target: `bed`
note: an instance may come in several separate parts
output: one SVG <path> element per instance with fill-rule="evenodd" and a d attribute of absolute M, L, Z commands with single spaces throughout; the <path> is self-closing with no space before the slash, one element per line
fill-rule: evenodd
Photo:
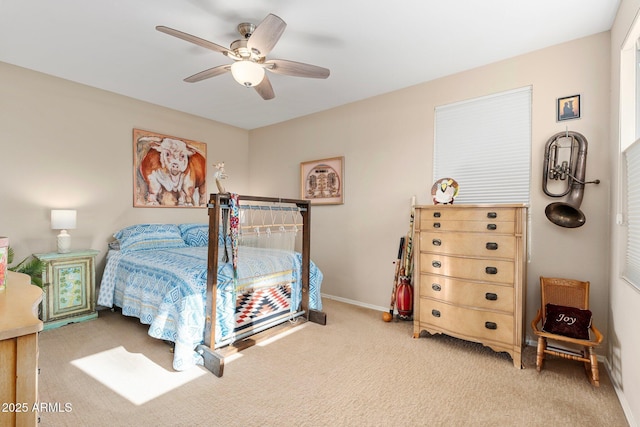
<path fill-rule="evenodd" d="M 202 364 L 218 376 L 222 376 L 225 356 L 257 342 L 261 334 L 305 321 L 326 324 L 320 293 L 323 274 L 309 258 L 310 239 L 309 226 L 309 201 L 245 196 L 238 196 L 241 205 L 250 208 L 254 202 L 275 204 L 279 212 L 289 208 L 302 219 L 301 223 L 285 224 L 282 215 L 278 216 L 278 230 L 291 231 L 285 225 L 302 228 L 300 250 L 234 245 L 228 231 L 230 199 L 229 194 L 212 194 L 208 205 L 209 223 L 153 224 L 137 224 L 123 229 L 114 234 L 115 242 L 110 245 L 97 301 L 101 306 L 121 308 L 123 315 L 136 317 L 149 327 L 148 335 L 174 344 L 173 369 L 180 371 Z M 260 226 L 270 232 L 274 224 L 264 224 L 264 214 Z M 270 216 L 273 208 L 269 206 Z"/>

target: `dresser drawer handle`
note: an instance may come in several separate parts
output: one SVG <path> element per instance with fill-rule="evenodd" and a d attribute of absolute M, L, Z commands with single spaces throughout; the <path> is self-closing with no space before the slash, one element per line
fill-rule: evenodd
<path fill-rule="evenodd" d="M 495 212 L 488 212 L 487 215 L 487 217 L 493 219 L 497 218 L 497 213 Z"/>
<path fill-rule="evenodd" d="M 432 261 L 432 266 L 435 268 L 440 268 L 441 266 L 441 262 L 439 261 L 434 261 L 436 260 Z"/>
<path fill-rule="evenodd" d="M 497 229 L 497 225 L 495 224 L 487 224 L 487 229 L 490 230 L 495 230 Z"/>
<path fill-rule="evenodd" d="M 497 250 L 498 248 L 498 244 L 494 242 L 487 242 L 486 245 L 486 249 L 489 250 Z"/>
<path fill-rule="evenodd" d="M 495 322 L 491 322 L 487 321 L 486 323 L 485 321 L 485 328 L 492 330 L 496 330 L 497 328 L 497 324 Z"/>
<path fill-rule="evenodd" d="M 441 246 L 441 240 L 439 239 L 433 239 L 432 242 L 433 245 L 436 246 Z"/>
<path fill-rule="evenodd" d="M 486 293 L 485 296 L 486 300 L 492 301 L 496 301 L 498 298 L 497 294 L 493 293 Z"/>
<path fill-rule="evenodd" d="M 436 228 L 440 228 L 441 224 L 439 222 L 435 222 L 434 224 L 433 222 L 433 227 Z"/>
<path fill-rule="evenodd" d="M 489 274 L 494 275 L 498 273 L 498 269 L 495 267 L 486 267 L 485 270 L 486 274 Z"/>
<path fill-rule="evenodd" d="M 441 217 L 441 213 L 439 212 L 434 212 L 433 215 L 434 218 L 439 218 Z"/>
<path fill-rule="evenodd" d="M 440 311 L 435 309 L 432 309 L 431 314 L 435 317 L 440 317 L 441 315 Z"/>
<path fill-rule="evenodd" d="M 433 283 L 432 286 L 431 286 L 434 291 L 439 291 L 437 292 L 441 291 L 441 286 L 437 283 Z"/>

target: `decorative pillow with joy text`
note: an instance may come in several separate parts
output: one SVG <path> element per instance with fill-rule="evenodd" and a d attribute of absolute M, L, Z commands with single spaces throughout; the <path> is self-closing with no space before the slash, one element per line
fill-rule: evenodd
<path fill-rule="evenodd" d="M 589 310 L 584 310 L 572 307 L 561 306 L 552 304 L 546 304 L 546 318 L 543 327 L 543 331 L 578 339 L 589 340 L 589 329 L 591 325 L 592 317 L 592 312 Z"/>

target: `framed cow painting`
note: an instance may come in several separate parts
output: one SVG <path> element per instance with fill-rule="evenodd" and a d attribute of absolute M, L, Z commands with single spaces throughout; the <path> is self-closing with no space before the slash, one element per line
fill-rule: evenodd
<path fill-rule="evenodd" d="M 133 167 L 134 195 L 134 207 L 205 207 L 207 203 L 206 180 L 206 144 L 172 136 L 134 129 L 133 134 L 134 163 Z"/>

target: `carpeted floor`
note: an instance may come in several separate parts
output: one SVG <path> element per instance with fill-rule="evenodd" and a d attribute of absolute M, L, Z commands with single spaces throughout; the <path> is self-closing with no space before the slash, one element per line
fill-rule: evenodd
<path fill-rule="evenodd" d="M 382 323 L 380 312 L 325 299 L 323 303 L 328 321 L 326 326 L 308 323 L 265 345 L 251 347 L 232 360 L 227 360 L 223 377 L 219 379 L 200 366 L 187 372 L 174 372 L 171 367 L 172 354 L 167 344 L 149 337 L 138 320 L 102 310 L 98 319 L 42 332 L 40 337 L 39 401 L 49 404 L 49 410 L 41 414 L 41 426 L 430 426 L 628 426 L 627 422 L 605 369 L 601 365 L 601 387 L 590 386 L 580 363 L 550 358 L 541 374 L 535 371 L 535 348 L 528 347 L 524 354 L 525 369 L 515 369 L 509 356 L 475 344 L 445 336 L 428 336 L 413 340 L 411 322 Z"/>

